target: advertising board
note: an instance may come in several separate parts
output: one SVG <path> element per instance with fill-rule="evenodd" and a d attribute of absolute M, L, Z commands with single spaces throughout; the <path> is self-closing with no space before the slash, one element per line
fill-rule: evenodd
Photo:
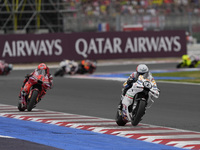
<path fill-rule="evenodd" d="M 43 62 L 56 62 L 65 59 L 79 60 L 84 59 L 115 59 L 138 58 L 144 58 L 167 57 L 179 57 L 187 52 L 186 45 L 186 39 L 184 31 L 137 31 L 133 32 L 112 32 L 90 33 L 69 33 L 71 34 L 63 33 L 35 34 L 28 34 L 0 35 L 0 58 L 10 63 L 20 63 Z"/>

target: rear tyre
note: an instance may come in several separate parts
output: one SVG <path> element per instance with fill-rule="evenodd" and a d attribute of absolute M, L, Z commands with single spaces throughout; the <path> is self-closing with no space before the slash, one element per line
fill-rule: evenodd
<path fill-rule="evenodd" d="M 195 68 L 196 64 L 196 62 L 194 60 L 189 67 L 190 68 Z"/>
<path fill-rule="evenodd" d="M 144 114 L 145 114 L 146 106 L 146 102 L 142 100 L 140 100 L 138 104 L 138 108 L 137 106 L 136 110 L 137 108 L 136 113 L 133 117 L 131 123 L 133 126 L 137 126 L 140 121 L 141 121 Z"/>
<path fill-rule="evenodd" d="M 33 107 L 36 103 L 37 98 L 39 93 L 37 90 L 33 90 L 31 97 L 28 101 L 27 106 L 27 110 L 30 111 L 34 108 Z"/>

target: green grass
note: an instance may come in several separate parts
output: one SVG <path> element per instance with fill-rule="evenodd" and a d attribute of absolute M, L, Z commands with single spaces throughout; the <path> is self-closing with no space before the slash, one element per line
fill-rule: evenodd
<path fill-rule="evenodd" d="M 156 77 L 193 77 L 196 79 L 188 79 L 178 80 L 174 80 L 170 79 L 164 80 L 162 81 L 168 81 L 183 82 L 196 83 L 200 83 L 200 71 L 184 71 L 182 72 L 177 72 L 161 73 L 153 73 L 153 76 Z"/>

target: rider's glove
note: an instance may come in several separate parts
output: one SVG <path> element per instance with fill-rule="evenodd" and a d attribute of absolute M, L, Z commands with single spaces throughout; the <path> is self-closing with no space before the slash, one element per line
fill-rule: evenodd
<path fill-rule="evenodd" d="M 135 81 L 131 78 L 129 80 L 128 78 L 127 84 L 130 85 Z"/>
<path fill-rule="evenodd" d="M 28 74 L 25 76 L 26 79 L 30 79 L 28 78 L 32 75 Z"/>

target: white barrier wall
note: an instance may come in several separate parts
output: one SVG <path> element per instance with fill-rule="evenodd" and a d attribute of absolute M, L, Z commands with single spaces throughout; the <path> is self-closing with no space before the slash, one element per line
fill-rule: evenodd
<path fill-rule="evenodd" d="M 195 55 L 200 57 L 200 44 L 198 43 L 196 44 L 188 44 L 187 47 L 187 54 L 190 55 Z"/>

